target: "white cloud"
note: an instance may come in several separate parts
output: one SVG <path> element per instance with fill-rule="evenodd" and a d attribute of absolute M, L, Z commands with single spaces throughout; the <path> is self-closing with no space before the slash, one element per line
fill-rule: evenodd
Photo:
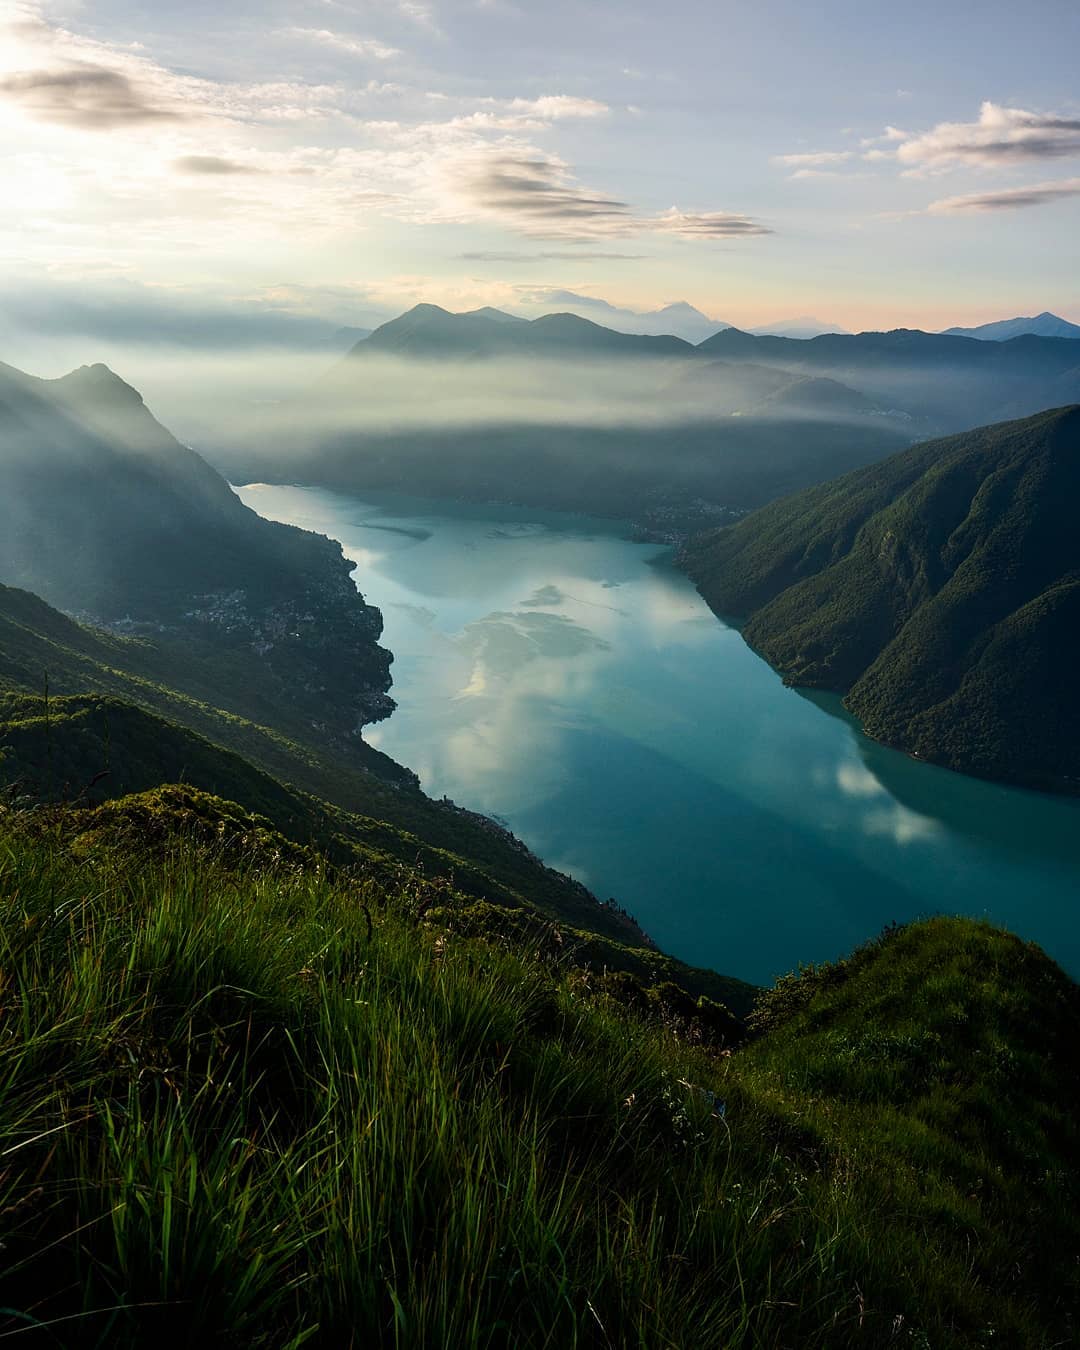
<path fill-rule="evenodd" d="M 1080 118 L 1029 111 L 985 101 L 981 106 L 978 121 L 973 123 L 951 122 L 941 123 L 926 133 L 903 140 L 897 148 L 897 160 L 914 174 L 938 172 L 957 167 L 1002 168 L 1037 160 L 1080 156 Z"/>
<path fill-rule="evenodd" d="M 629 203 L 602 191 L 578 185 L 569 165 L 562 159 L 520 142 L 507 141 L 479 146 L 431 165 L 430 176 L 441 185 L 444 207 L 461 219 L 490 219 L 535 239 L 592 240 L 648 234 L 670 234 L 690 239 L 716 239 L 770 234 L 770 230 L 750 217 L 730 212 L 685 212 L 674 206 L 657 216 L 641 215 Z"/>
<path fill-rule="evenodd" d="M 291 27 L 278 30 L 278 36 L 307 41 L 332 48 L 349 54 L 364 58 L 385 61 L 401 55 L 401 50 L 374 39 L 356 37 L 331 30 L 300 27 Z"/>
<path fill-rule="evenodd" d="M 45 260 L 62 237 L 66 257 L 84 256 L 90 265 L 110 250 L 117 225 L 126 231 L 128 261 L 181 257 L 187 261 L 293 242 L 301 229 L 306 240 L 351 240 L 380 217 L 422 225 L 490 223 L 524 236 L 567 244 L 651 234 L 694 239 L 721 239 L 770 233 L 751 217 L 726 211 L 643 213 L 611 189 L 580 183 L 569 163 L 543 144 L 543 138 L 566 124 L 611 116 L 608 104 L 584 95 L 554 92 L 525 97 L 431 97 L 425 92 L 385 82 L 220 81 L 172 70 L 141 48 L 102 42 L 46 21 L 40 6 L 21 2 L 12 23 L 0 22 L 0 135 L 4 135 L 6 181 L 25 209 L 37 212 L 29 235 L 27 216 L 0 222 L 0 240 Z M 388 61 L 396 49 L 313 25 L 289 31 L 305 40 Z"/>
<path fill-rule="evenodd" d="M 881 134 L 862 138 L 859 143 L 861 148 L 865 149 L 886 142 L 897 142 L 904 141 L 910 138 L 910 133 L 891 125 L 887 125 Z"/>
<path fill-rule="evenodd" d="M 630 227 L 631 213 L 628 203 L 601 192 L 576 185 L 568 165 L 558 157 L 523 148 L 515 151 L 504 146 L 477 148 L 446 163 L 441 172 L 449 196 L 466 215 L 493 218 L 535 238 L 582 237 L 623 233 Z"/>
<path fill-rule="evenodd" d="M 654 228 L 662 232 L 672 233 L 685 238 L 729 238 L 768 235 L 773 231 L 749 216 L 728 212 L 686 213 L 673 206 L 654 221 Z"/>
<path fill-rule="evenodd" d="M 1041 205 L 1080 195 L 1080 177 L 1000 190 L 961 195 L 935 201 L 926 208 L 928 212 L 935 214 L 949 214 L 971 212 L 993 212 Z"/>
<path fill-rule="evenodd" d="M 854 152 L 850 151 L 819 151 L 821 152 L 797 153 L 774 156 L 773 162 L 795 169 L 816 168 L 840 164 L 853 158 Z"/>
<path fill-rule="evenodd" d="M 568 119 L 587 119 L 606 115 L 611 111 L 607 104 L 594 99 L 563 95 L 543 95 L 534 99 L 516 98 L 507 99 L 483 98 L 477 101 L 483 106 L 494 106 L 505 109 L 507 115 L 529 120 L 554 121 Z"/>

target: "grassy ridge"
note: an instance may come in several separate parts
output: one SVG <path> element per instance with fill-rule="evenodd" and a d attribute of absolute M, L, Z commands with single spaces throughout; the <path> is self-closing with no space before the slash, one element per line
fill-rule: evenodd
<path fill-rule="evenodd" d="M 259 816 L 260 824 L 242 829 L 276 833 L 295 850 L 313 850 L 338 866 L 360 865 L 389 883 L 406 868 L 411 874 L 450 879 L 454 896 L 473 905 L 472 920 L 479 928 L 515 930 L 521 935 L 554 922 L 565 927 L 568 938 L 591 966 L 629 972 L 650 987 L 671 983 L 693 997 L 706 996 L 744 1015 L 757 991 L 746 982 L 685 964 L 656 950 L 623 911 L 599 903 L 581 884 L 547 867 L 499 831 L 488 830 L 472 818 L 438 808 L 417 792 L 403 796 L 399 817 L 416 801 L 413 811 L 422 824 L 437 817 L 441 830 L 420 835 L 390 820 L 352 812 L 280 782 L 241 757 L 125 701 L 87 696 L 45 699 L 0 692 L 0 780 L 27 799 L 78 803 L 93 817 L 92 803 L 121 798 L 120 815 L 97 808 L 107 823 L 123 822 L 132 846 L 178 826 L 186 827 L 222 811 L 222 797 L 231 801 L 230 820 Z"/>
<path fill-rule="evenodd" d="M 1077 1083 L 1071 1048 L 1080 1029 L 1076 987 L 1039 951 L 974 922 L 938 920 L 890 936 L 844 963 L 785 982 L 761 1007 L 762 1036 L 732 1055 L 691 1044 L 685 1021 L 629 1008 L 602 980 L 565 964 L 558 949 L 479 938 L 363 869 L 339 877 L 254 841 L 210 848 L 195 834 L 142 857 L 102 822 L 71 837 L 60 813 L 0 819 L 0 1319 L 0 1330 L 39 1345 L 756 1346 L 1063 1344 L 1074 1339 L 1077 1304 Z"/>

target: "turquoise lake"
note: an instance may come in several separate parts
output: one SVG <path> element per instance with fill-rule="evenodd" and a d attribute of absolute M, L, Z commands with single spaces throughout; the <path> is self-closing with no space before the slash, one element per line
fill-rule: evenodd
<path fill-rule="evenodd" d="M 866 739 L 835 697 L 793 691 L 710 611 L 660 546 L 636 543 L 617 524 L 527 510 L 397 498 L 360 499 L 311 488 L 253 485 L 237 491 L 260 514 L 329 535 L 342 543 L 365 598 L 383 610 L 398 710 L 365 738 L 418 773 L 426 791 L 499 818 L 546 861 L 628 908 L 661 947 L 689 961 L 762 983 L 799 964 L 834 958 L 891 923 L 934 912 L 981 914 L 1041 944 L 1075 976 L 1080 975 L 1080 802 L 988 784 L 917 762 Z"/>

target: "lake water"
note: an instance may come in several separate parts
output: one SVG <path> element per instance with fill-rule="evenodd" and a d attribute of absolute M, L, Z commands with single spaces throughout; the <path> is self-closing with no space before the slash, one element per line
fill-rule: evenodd
<path fill-rule="evenodd" d="M 242 500 L 264 515 L 340 539 L 365 598 L 382 609 L 399 710 L 365 734 L 369 741 L 418 773 L 426 791 L 499 818 L 547 861 L 629 908 L 661 947 L 691 962 L 761 982 L 804 962 L 836 957 L 893 921 L 936 912 L 983 914 L 1044 945 L 1074 976 L 1080 973 L 1080 803 L 992 785 L 913 761 L 864 738 L 835 698 L 792 691 L 732 630 L 717 620 L 661 547 L 631 542 L 613 522 L 403 498 L 362 500 L 316 489 L 257 485 L 240 489 Z"/>

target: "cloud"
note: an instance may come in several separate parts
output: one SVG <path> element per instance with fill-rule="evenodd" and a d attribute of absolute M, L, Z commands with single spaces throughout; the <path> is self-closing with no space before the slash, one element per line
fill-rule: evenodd
<path fill-rule="evenodd" d="M 457 177 L 451 188 L 462 210 L 489 217 L 535 238 L 593 239 L 651 233 L 670 234 L 690 239 L 715 239 L 764 235 L 772 232 L 753 218 L 729 212 L 686 213 L 675 206 L 655 217 L 638 215 L 627 201 L 577 185 L 566 162 L 538 151 L 509 154 L 494 146 L 462 158 L 450 170 Z"/>
<path fill-rule="evenodd" d="M 31 115 L 43 121 L 94 130 L 108 130 L 157 122 L 182 120 L 183 114 L 174 106 L 156 100 L 153 94 L 119 70 L 88 62 L 73 62 L 62 67 L 16 72 L 0 80 L 0 92 L 20 103 Z"/>
<path fill-rule="evenodd" d="M 556 120 L 574 118 L 592 118 L 606 115 L 611 111 L 608 105 L 595 99 L 563 95 L 545 95 L 534 99 L 514 98 L 509 100 L 481 99 L 482 104 L 500 104 L 510 111 L 530 118 L 536 117 L 548 120 Z"/>
<path fill-rule="evenodd" d="M 902 141 L 897 148 L 898 161 L 914 173 L 935 172 L 958 166 L 998 168 L 1037 160 L 1080 156 L 1080 119 L 1007 107 L 986 100 L 981 106 L 978 121 L 973 123 L 942 123 L 925 133 Z"/>
<path fill-rule="evenodd" d="M 637 253 L 610 252 L 587 249 L 567 250 L 561 250 L 537 252 L 485 251 L 466 252 L 458 255 L 459 260 L 478 262 L 507 263 L 517 263 L 535 261 L 620 261 L 641 260 L 648 255 Z"/>
<path fill-rule="evenodd" d="M 926 208 L 929 213 L 946 214 L 969 212 L 991 212 L 1042 205 L 1066 198 L 1080 195 L 1080 178 L 1075 178 L 1041 183 L 1029 186 L 957 196 L 936 201 Z"/>
<path fill-rule="evenodd" d="M 169 69 L 150 58 L 138 44 L 120 45 L 101 42 L 46 22 L 38 5 L 22 4 L 17 22 L 0 22 L 0 95 L 37 121 L 97 130 L 138 131 L 203 120 L 269 124 L 350 116 L 355 103 L 387 88 L 370 82 L 366 87 L 319 84 L 306 81 L 248 83 L 215 81 Z"/>
<path fill-rule="evenodd" d="M 192 154 L 180 157 L 172 161 L 173 168 L 182 173 L 209 175 L 240 175 L 260 172 L 256 167 L 216 156 Z"/>
<path fill-rule="evenodd" d="M 1047 159 L 1080 156 L 1080 118 L 1036 112 L 984 101 L 977 122 L 944 122 L 921 134 L 914 134 L 888 124 L 881 134 L 860 139 L 860 151 L 844 150 L 788 154 L 773 157 L 773 162 L 794 170 L 792 178 L 826 177 L 831 170 L 856 158 L 871 162 L 896 160 L 907 177 L 919 177 L 965 167 L 987 169 L 1006 168 Z"/>
<path fill-rule="evenodd" d="M 817 168 L 839 164 L 849 160 L 853 157 L 854 151 L 822 151 L 821 152 L 797 153 L 774 156 L 772 161 L 794 169 Z"/>
<path fill-rule="evenodd" d="M 438 32 L 433 6 L 421 0 L 395 0 L 394 6 L 401 15 L 420 26 Z"/>
<path fill-rule="evenodd" d="M 251 248 L 263 240 L 293 238 L 299 226 L 308 240 L 357 235 L 375 216 L 420 225 L 490 223 L 535 240 L 553 241 L 549 261 L 585 261 L 587 244 L 597 245 L 597 260 L 640 257 L 631 250 L 606 252 L 604 244 L 645 234 L 714 240 L 769 232 L 749 217 L 727 212 L 644 214 L 617 192 L 578 181 L 571 165 L 543 145 L 543 137 L 565 123 L 604 118 L 613 111 L 599 99 L 561 92 L 482 98 L 452 95 L 432 103 L 424 93 L 388 83 L 214 80 L 162 65 L 140 46 L 103 42 L 45 21 L 40 6 L 26 2 L 18 25 L 0 23 L 0 94 L 36 120 L 114 131 L 73 153 L 50 135 L 24 149 L 16 143 L 6 162 L 9 184 L 17 181 L 41 218 L 30 253 L 44 258 L 54 237 L 63 234 L 67 251 L 111 247 L 107 234 L 122 221 L 131 239 L 176 242 L 189 254 L 221 248 L 223 226 L 231 246 Z M 290 31 L 308 41 L 363 50 L 380 60 L 395 49 L 314 24 Z M 25 231 L 0 220 L 0 237 L 25 239 Z M 391 100 L 392 115 L 370 111 L 375 100 Z M 200 177 L 221 183 L 216 193 L 198 191 Z M 405 11 L 399 0 L 378 0 L 382 7 Z M 432 119 L 432 107 L 454 114 Z M 425 5 L 410 16 L 422 21 Z"/>
<path fill-rule="evenodd" d="M 431 130 L 444 136 L 455 131 L 490 133 L 499 131 L 516 132 L 532 132 L 548 130 L 555 121 L 593 118 L 608 115 L 610 106 L 597 100 L 565 95 L 543 95 L 533 99 L 484 97 L 470 101 L 475 111 L 459 114 L 441 123 L 421 123 L 411 127 L 396 123 L 382 123 L 382 129 L 421 133 Z M 449 96 L 426 91 L 424 99 L 450 102 Z"/>
<path fill-rule="evenodd" d="M 572 182 L 568 166 L 557 158 L 538 154 L 530 156 L 495 153 L 466 158 L 458 167 L 461 177 L 459 188 L 462 197 L 482 213 L 493 215 L 528 233 L 545 236 L 625 227 L 631 220 L 630 204 L 616 198 L 579 187 Z"/>
<path fill-rule="evenodd" d="M 852 150 L 804 152 L 772 156 L 772 162 L 793 170 L 789 177 L 794 180 L 839 177 L 839 166 L 847 165 L 851 160 L 858 158 L 884 158 L 883 152 L 871 152 L 861 155 Z M 862 144 L 871 144 L 870 140 Z"/>
<path fill-rule="evenodd" d="M 859 146 L 864 149 L 886 142 L 898 142 L 910 139 L 910 133 L 891 125 L 887 125 L 881 134 L 860 139 Z"/>
<path fill-rule="evenodd" d="M 820 169 L 804 168 L 796 171 L 789 176 L 791 180 L 822 179 L 834 179 L 842 176 L 849 177 L 858 176 L 850 174 L 842 175 L 837 171 L 830 169 Z"/>
<path fill-rule="evenodd" d="M 331 30 L 300 27 L 289 27 L 278 31 L 278 36 L 309 41 L 360 57 L 384 61 L 402 55 L 401 50 L 374 39 L 354 37 Z"/>
<path fill-rule="evenodd" d="M 655 228 L 663 232 L 671 233 L 687 238 L 727 238 L 772 235 L 772 230 L 750 217 L 727 212 L 686 213 L 673 206 L 655 220 Z"/>

